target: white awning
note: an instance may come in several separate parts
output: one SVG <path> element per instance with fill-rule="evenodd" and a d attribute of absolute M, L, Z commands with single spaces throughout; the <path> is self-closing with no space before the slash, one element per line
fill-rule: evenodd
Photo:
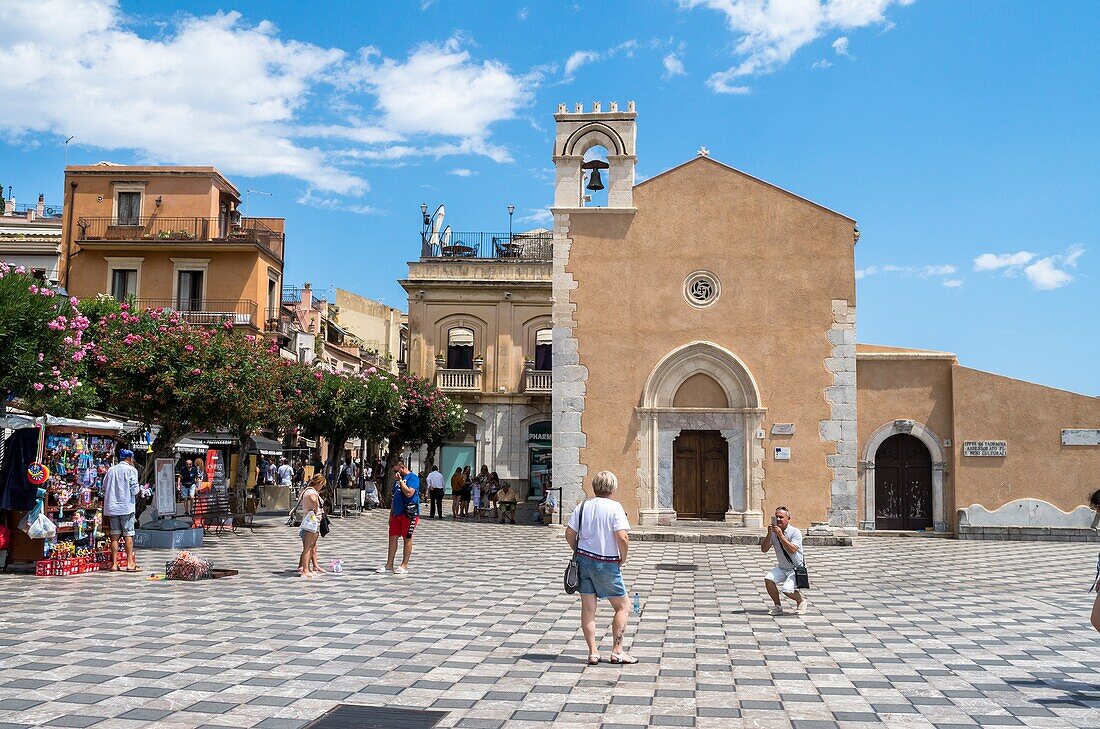
<path fill-rule="evenodd" d="M 472 330 L 461 328 L 455 328 L 448 331 L 448 346 L 473 346 L 474 342 L 474 335 Z"/>
<path fill-rule="evenodd" d="M 536 345 L 552 345 L 552 329 L 541 329 L 536 334 Z"/>

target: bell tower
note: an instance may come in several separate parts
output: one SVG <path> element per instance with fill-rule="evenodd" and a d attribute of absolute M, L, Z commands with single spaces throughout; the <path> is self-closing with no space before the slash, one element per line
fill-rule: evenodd
<path fill-rule="evenodd" d="M 590 208 L 595 209 L 586 198 L 588 190 L 600 190 L 605 184 L 608 190 L 606 209 L 632 209 L 636 158 L 636 119 L 635 102 L 629 101 L 625 112 L 619 110 L 618 102 L 610 102 L 608 111 L 603 111 L 601 102 L 595 102 L 590 112 L 584 111 L 584 105 L 579 102 L 571 112 L 564 103 L 559 105 L 555 115 L 556 133 L 553 156 L 556 172 L 554 208 L 574 210 Z M 585 160 L 586 152 L 601 146 L 606 152 L 606 163 L 597 159 Z"/>

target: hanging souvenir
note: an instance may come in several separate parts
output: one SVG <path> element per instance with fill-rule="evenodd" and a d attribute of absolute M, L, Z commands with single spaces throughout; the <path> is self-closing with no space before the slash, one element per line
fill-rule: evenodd
<path fill-rule="evenodd" d="M 29 465 L 26 472 L 26 476 L 29 483 L 36 486 L 40 486 L 50 479 L 50 469 L 43 463 L 36 461 Z"/>

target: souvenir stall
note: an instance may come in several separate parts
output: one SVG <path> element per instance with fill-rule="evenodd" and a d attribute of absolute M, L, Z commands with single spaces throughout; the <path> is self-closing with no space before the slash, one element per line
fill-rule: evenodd
<path fill-rule="evenodd" d="M 109 467 L 114 464 L 123 423 L 105 419 L 76 420 L 50 417 L 8 416 L 2 424 L 17 431 L 8 440 L 0 480 L 0 501 L 11 542 L 7 561 L 36 561 L 36 574 L 44 576 L 74 575 L 99 569 L 111 563 L 102 514 L 103 479 Z"/>

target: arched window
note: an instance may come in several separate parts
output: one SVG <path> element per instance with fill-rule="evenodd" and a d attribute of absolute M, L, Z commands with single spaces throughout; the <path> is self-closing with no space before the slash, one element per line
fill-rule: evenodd
<path fill-rule="evenodd" d="M 536 340 L 534 358 L 534 369 L 538 371 L 548 371 L 552 369 L 552 329 L 541 329 L 536 332 Z"/>
<path fill-rule="evenodd" d="M 447 364 L 447 369 L 473 370 L 474 333 L 471 329 L 463 328 L 453 328 L 448 331 Z"/>

